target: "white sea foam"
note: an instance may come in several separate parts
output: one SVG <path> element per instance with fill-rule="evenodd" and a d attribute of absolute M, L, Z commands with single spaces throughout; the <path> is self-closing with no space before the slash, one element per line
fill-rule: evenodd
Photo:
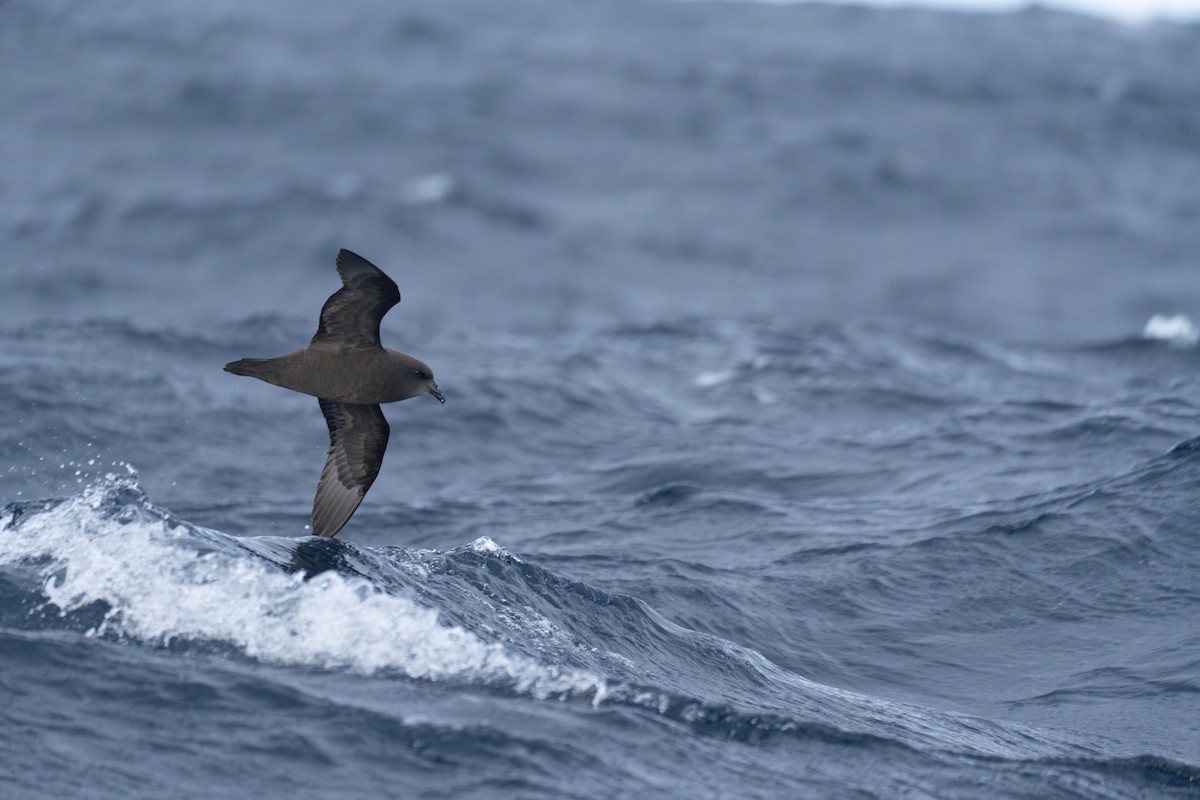
<path fill-rule="evenodd" d="M 1195 346 L 1200 340 L 1200 331 L 1186 315 L 1179 314 L 1171 316 L 1161 315 L 1154 315 L 1146 324 L 1142 336 L 1147 339 L 1166 341 L 1172 345 L 1180 347 L 1188 347 Z"/>
<path fill-rule="evenodd" d="M 779 398 L 776 392 L 764 387 L 756 387 L 752 390 L 752 394 L 759 403 L 765 405 L 772 405 L 778 402 Z"/>
<path fill-rule="evenodd" d="M 716 371 L 707 371 L 699 373 L 694 379 L 694 385 L 700 388 L 709 388 L 729 382 L 735 375 L 734 370 L 720 370 Z"/>
<path fill-rule="evenodd" d="M 1162 19 L 1190 22 L 1200 18 L 1200 7 L 1195 0 L 1050 0 L 1044 4 L 1052 8 L 1088 14 L 1131 25 Z M 910 6 L 971 12 L 1008 12 L 1020 10 L 1030 5 L 1024 0 L 911 0 L 867 0 L 866 5 L 886 6 Z M 791 4 L 805 0 L 750 0 L 775 4 Z"/>
<path fill-rule="evenodd" d="M 458 183 L 453 176 L 441 173 L 435 173 L 412 179 L 401 188 L 401 200 L 406 203 L 414 205 L 428 205 L 442 203 L 451 198 L 458 188 Z"/>
<path fill-rule="evenodd" d="M 494 542 L 491 538 L 484 536 L 478 538 L 470 543 L 468 547 L 472 550 L 481 554 L 495 556 L 503 556 L 520 562 L 520 558 L 514 555 Z"/>
<path fill-rule="evenodd" d="M 187 542 L 188 533 L 156 518 L 111 519 L 98 512 L 107 491 L 103 483 L 57 507 L 22 520 L 20 525 L 0 521 L 0 565 L 38 559 L 45 579 L 44 594 L 63 614 L 101 600 L 112 608 L 106 618 L 91 634 L 115 635 L 150 643 L 167 643 L 177 639 L 226 642 L 240 648 L 248 656 L 268 662 L 370 673 L 395 670 L 413 678 L 497 684 L 539 697 L 589 693 L 598 703 L 605 691 L 604 681 L 594 674 L 548 665 L 480 639 L 467 629 L 440 623 L 436 611 L 418 604 L 409 597 L 379 591 L 366 580 L 327 571 L 307 581 L 248 556 L 222 552 L 201 553 Z"/>

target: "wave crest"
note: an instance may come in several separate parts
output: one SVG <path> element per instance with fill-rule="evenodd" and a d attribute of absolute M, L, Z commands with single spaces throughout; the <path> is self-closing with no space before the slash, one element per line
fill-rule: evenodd
<path fill-rule="evenodd" d="M 0 527 L 0 564 L 33 567 L 45 602 L 70 624 L 74 615 L 85 622 L 87 635 L 129 639 L 167 646 L 189 641 L 231 645 L 251 658 L 278 664 L 343 669 L 367 674 L 393 672 L 415 679 L 476 683 L 540 697 L 571 695 L 603 696 L 605 682 L 595 674 L 540 663 L 494 642 L 486 642 L 461 626 L 443 624 L 436 610 L 421 605 L 408 594 L 384 591 L 362 576 L 329 570 L 314 576 L 281 570 L 264 558 L 245 558 L 247 548 L 231 537 L 178 521 L 147 502 L 133 475 L 110 475 L 76 496 L 60 502 L 7 505 Z"/>

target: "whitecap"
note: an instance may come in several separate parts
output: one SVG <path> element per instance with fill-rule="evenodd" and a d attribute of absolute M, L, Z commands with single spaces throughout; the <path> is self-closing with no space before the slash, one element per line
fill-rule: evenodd
<path fill-rule="evenodd" d="M 779 398 L 776 392 L 764 387 L 755 387 L 752 391 L 753 395 L 758 402 L 763 405 L 772 405 L 778 402 Z"/>
<path fill-rule="evenodd" d="M 1156 314 L 1146 323 L 1143 333 L 1145 339 L 1166 341 L 1173 346 L 1182 347 L 1188 347 L 1195 346 L 1200 340 L 1200 331 L 1186 315 L 1181 314 L 1169 316 Z"/>
<path fill-rule="evenodd" d="M 733 378 L 735 374 L 733 370 L 721 370 L 719 371 L 707 371 L 699 373 L 694 379 L 694 385 L 700 388 L 710 388 L 728 382 Z"/>
<path fill-rule="evenodd" d="M 458 183 L 452 175 L 441 173 L 435 173 L 413 179 L 406 183 L 401 191 L 401 200 L 406 203 L 414 205 L 430 205 L 448 201 L 458 188 Z"/>
<path fill-rule="evenodd" d="M 111 609 L 89 635 L 166 645 L 177 640 L 229 643 L 254 659 L 277 664 L 344 670 L 365 674 L 396 672 L 415 679 L 484 683 L 539 697 L 591 695 L 596 703 L 605 693 L 604 679 L 588 672 L 549 665 L 482 639 L 461 626 L 442 624 L 436 611 L 403 594 L 384 592 L 364 578 L 326 571 L 308 580 L 239 551 L 197 547 L 197 534 L 134 505 L 122 507 L 117 514 L 106 513 L 120 484 L 137 491 L 131 479 L 110 477 L 72 499 L 19 520 L 0 521 L 0 564 L 37 564 L 47 601 L 64 615 L 100 601 Z M 200 529 L 200 533 L 221 540 L 227 535 Z"/>

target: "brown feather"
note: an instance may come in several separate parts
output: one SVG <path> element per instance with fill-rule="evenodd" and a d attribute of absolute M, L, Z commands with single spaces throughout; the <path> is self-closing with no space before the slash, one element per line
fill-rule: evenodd
<path fill-rule="evenodd" d="M 330 447 L 317 489 L 312 514 L 312 535 L 327 537 L 335 536 L 354 513 L 379 472 L 390 433 L 390 427 L 378 405 L 356 405 L 318 399 L 330 432 Z"/>
<path fill-rule="evenodd" d="M 381 348 L 380 323 L 383 316 L 400 301 L 401 295 L 395 282 L 370 262 L 350 251 L 343 249 L 338 252 L 336 265 L 344 286 L 328 298 L 321 311 L 318 330 L 309 346 L 319 349 L 340 350 L 350 348 Z"/>

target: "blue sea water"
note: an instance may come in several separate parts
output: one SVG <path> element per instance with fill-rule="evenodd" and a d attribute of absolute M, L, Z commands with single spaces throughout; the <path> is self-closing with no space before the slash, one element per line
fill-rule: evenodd
<path fill-rule="evenodd" d="M 1200 798 L 1200 353 L 1191 319 L 1200 318 L 1200 27 L 1166 24 L 1136 31 L 1043 10 L 989 17 L 847 8 L 540 0 L 390 4 L 90 4 L 25 0 L 0 4 L 0 281 L 0 797 L 893 798 Z M 334 541 L 304 536 L 328 437 L 315 399 L 221 372 L 229 359 L 287 353 L 310 338 L 342 245 L 373 259 L 399 282 L 405 300 L 384 320 L 383 340 L 432 364 L 448 403 L 417 399 L 385 407 L 393 432 L 381 474 L 356 516 Z"/>

